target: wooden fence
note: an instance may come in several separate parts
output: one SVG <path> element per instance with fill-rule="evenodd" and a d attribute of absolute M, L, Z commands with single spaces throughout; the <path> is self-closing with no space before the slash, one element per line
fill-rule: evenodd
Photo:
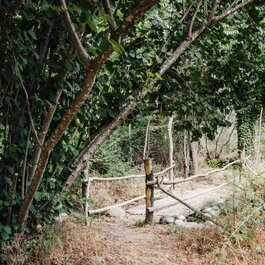
<path fill-rule="evenodd" d="M 146 208 L 145 221 L 147 223 L 153 223 L 153 218 L 154 212 L 170 205 L 166 205 L 158 207 L 154 207 L 154 195 L 155 189 L 159 190 L 178 201 L 179 203 L 183 204 L 198 214 L 213 222 L 214 223 L 218 224 L 218 222 L 207 215 L 196 209 L 190 205 L 185 201 L 194 197 L 205 195 L 203 194 L 222 188 L 229 183 L 224 183 L 216 187 L 210 189 L 201 193 L 194 195 L 184 201 L 163 188 L 164 185 L 175 185 L 195 180 L 195 179 L 200 178 L 206 177 L 215 173 L 220 172 L 225 170 L 229 167 L 233 165 L 241 163 L 241 160 L 237 160 L 232 162 L 228 164 L 222 168 L 213 170 L 209 172 L 195 175 L 182 179 L 174 180 L 164 177 L 176 166 L 174 164 L 167 168 L 157 173 L 153 173 L 152 159 L 144 159 L 144 164 L 145 174 L 122 176 L 123 177 L 105 178 L 99 178 L 95 177 L 91 178 L 85 177 L 85 194 L 86 199 L 89 199 L 89 191 L 90 185 L 94 182 L 98 182 L 115 181 L 132 179 L 137 178 L 145 178 L 145 195 L 139 196 L 130 200 L 98 209 L 89 210 L 86 202 L 85 209 L 85 214 L 88 221 L 88 216 L 93 214 L 97 214 L 105 212 L 115 206 L 119 206 L 120 207 L 128 205 L 132 203 L 140 200 L 145 199 Z"/>

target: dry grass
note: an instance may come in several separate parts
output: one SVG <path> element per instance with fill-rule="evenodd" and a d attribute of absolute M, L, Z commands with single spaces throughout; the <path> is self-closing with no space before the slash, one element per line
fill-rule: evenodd
<path fill-rule="evenodd" d="M 94 182 L 91 186 L 91 191 L 90 195 L 93 201 L 92 209 L 108 206 L 120 202 L 132 199 L 132 198 L 146 194 L 145 193 L 145 188 L 144 179 L 129 179 L 129 180 L 109 182 Z"/>
<path fill-rule="evenodd" d="M 122 222 L 107 222 L 103 220 L 94 220 L 91 227 L 85 227 L 79 223 L 67 222 L 53 230 L 54 236 L 49 247 L 45 243 L 45 238 L 43 233 L 36 238 L 29 240 L 19 238 L 11 245 L 6 246 L 4 250 L 6 256 L 9 255 L 10 259 L 6 264 L 11 265 L 35 264 L 46 265 L 80 265 L 84 264 L 127 265 L 155 264 L 160 265 L 184 264 L 191 265 L 209 264 L 220 265 L 226 264 L 237 265 L 263 265 L 265 261 L 265 226 L 261 225 L 254 230 L 254 236 L 251 241 L 244 240 L 240 242 L 227 241 L 227 237 L 222 234 L 217 228 L 213 227 L 205 229 L 193 230 L 183 230 L 177 229 L 172 226 L 163 226 L 159 225 L 137 228 L 129 226 Z"/>

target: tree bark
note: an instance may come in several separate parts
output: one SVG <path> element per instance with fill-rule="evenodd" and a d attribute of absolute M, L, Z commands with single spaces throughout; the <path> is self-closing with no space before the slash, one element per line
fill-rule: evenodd
<path fill-rule="evenodd" d="M 199 172 L 198 157 L 198 142 L 196 142 L 192 141 L 190 144 L 191 153 L 193 165 L 193 171 L 195 172 L 193 172 L 196 176 Z"/>
<path fill-rule="evenodd" d="M 31 204 L 34 196 L 39 186 L 40 182 L 42 178 L 47 165 L 50 153 L 55 146 L 59 141 L 68 127 L 71 122 L 76 115 L 81 106 L 84 102 L 92 88 L 94 84 L 97 72 L 97 70 L 91 69 L 87 74 L 87 75 L 82 86 L 68 110 L 55 130 L 51 136 L 43 146 L 43 149 L 40 155 L 39 163 L 36 169 L 36 172 L 30 185 L 27 194 L 25 194 L 25 198 L 22 202 L 19 214 L 19 229 L 23 234 L 24 230 L 26 221 L 28 215 L 28 211 Z"/>

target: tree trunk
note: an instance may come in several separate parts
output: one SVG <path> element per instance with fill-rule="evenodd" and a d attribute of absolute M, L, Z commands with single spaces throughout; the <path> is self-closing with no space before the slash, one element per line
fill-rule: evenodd
<path fill-rule="evenodd" d="M 196 175 L 199 173 L 198 157 L 198 142 L 196 142 L 192 141 L 190 145 L 191 153 L 192 160 L 193 164 L 193 172 L 194 170 L 193 174 Z"/>
<path fill-rule="evenodd" d="M 97 70 L 91 70 L 87 72 L 87 75 L 82 86 L 68 110 L 55 130 L 47 141 L 43 146 L 43 149 L 39 158 L 39 162 L 34 176 L 26 194 L 25 193 L 25 198 L 22 202 L 19 214 L 19 229 L 23 234 L 25 226 L 29 208 L 32 202 L 34 196 L 38 188 L 41 181 L 47 165 L 49 159 L 50 153 L 57 143 L 58 143 L 71 122 L 84 102 L 92 88 L 94 84 L 97 72 Z"/>

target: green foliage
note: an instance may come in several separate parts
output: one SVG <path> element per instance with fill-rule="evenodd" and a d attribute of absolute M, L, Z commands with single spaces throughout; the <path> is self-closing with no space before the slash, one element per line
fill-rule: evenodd
<path fill-rule="evenodd" d="M 146 224 L 144 220 L 142 221 L 143 220 L 139 220 L 134 223 L 134 227 L 136 227 L 140 228 L 145 226 Z"/>
<path fill-rule="evenodd" d="M 59 196 L 66 179 L 76 166 L 76 159 L 89 142 L 94 140 L 128 103 L 134 100 L 141 86 L 148 77 L 157 81 L 161 88 L 157 94 L 148 87 L 148 94 L 131 114 L 130 119 L 150 115 L 154 110 L 162 115 L 177 115 L 176 127 L 180 135 L 183 130 L 191 130 L 195 139 L 205 134 L 212 139 L 218 126 L 230 126 L 229 121 L 224 121 L 225 113 L 234 108 L 239 112 L 248 101 L 264 99 L 263 82 L 265 77 L 262 77 L 264 62 L 261 55 L 264 49 L 257 40 L 263 32 L 262 9 L 253 8 L 245 11 L 242 15 L 232 17 L 217 27 L 208 31 L 174 66 L 165 76 L 161 77 L 158 73 L 159 66 L 172 54 L 174 48 L 181 42 L 189 27 L 188 18 L 179 24 L 182 13 L 182 2 L 163 0 L 143 16 L 130 31 L 122 43 L 110 37 L 109 25 L 119 24 L 130 11 L 139 4 L 139 1 L 111 1 L 111 7 L 114 15 L 113 19 L 103 11 L 102 4 L 91 1 L 74 1 L 66 1 L 71 18 L 84 47 L 95 61 L 102 52 L 110 48 L 115 51 L 98 74 L 92 91 L 59 142 L 52 151 L 48 164 L 30 208 L 28 232 L 32 231 L 37 222 L 51 223 L 56 215 L 65 209 L 64 198 Z M 43 125 L 45 116 L 55 100 L 57 92 L 62 90 L 60 101 L 47 133 L 46 141 L 54 131 L 71 104 L 85 77 L 86 70 L 82 65 L 79 56 L 74 54 L 61 14 L 61 8 L 54 2 L 43 0 L 39 1 L 22 1 L 18 9 L 14 10 L 13 1 L 1 1 L 0 10 L 1 19 L 0 46 L 0 116 L 1 120 L 0 129 L 0 233 L 3 239 L 7 239 L 18 230 L 18 216 L 23 196 L 23 191 L 27 190 L 31 182 L 31 173 L 38 144 L 36 137 Z M 131 167 L 141 161 L 144 138 L 145 123 L 134 129 L 131 137 L 120 139 L 120 135 L 128 135 L 124 127 L 107 142 L 92 159 L 92 169 L 101 174 L 113 176 L 127 174 Z M 157 158 L 157 163 L 166 163 L 167 151 L 165 134 L 162 130 L 152 135 L 152 155 Z M 10 202 L 11 186 L 14 185 L 11 221 L 7 224 Z M 200 9 L 194 25 L 196 28 L 202 18 L 204 11 Z M 239 32 L 235 38 L 226 32 L 230 29 Z M 18 173 L 18 182 L 14 182 L 14 173 Z M 232 1 L 229 1 L 219 8 L 222 9 Z M 160 124 L 155 121 L 154 125 Z"/>
<path fill-rule="evenodd" d="M 56 247 L 63 248 L 67 242 L 63 242 L 62 240 L 65 236 L 62 228 L 56 225 L 51 225 L 47 226 L 44 226 L 40 232 L 29 238 L 24 236 L 17 236 L 14 241 L 6 242 L 2 242 L 0 248 L 1 255 L 0 260 L 1 264 L 32 264 L 44 259 L 45 255 L 49 253 L 52 248 Z"/>

